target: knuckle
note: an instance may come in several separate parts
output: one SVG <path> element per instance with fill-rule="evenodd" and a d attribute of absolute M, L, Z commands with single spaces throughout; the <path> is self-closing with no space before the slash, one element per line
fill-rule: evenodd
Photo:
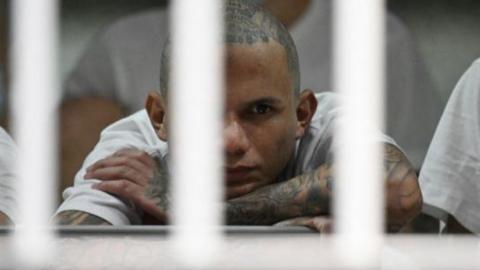
<path fill-rule="evenodd" d="M 124 180 L 120 180 L 122 181 L 119 181 L 118 186 L 119 191 L 127 192 L 129 188 L 129 182 Z"/>

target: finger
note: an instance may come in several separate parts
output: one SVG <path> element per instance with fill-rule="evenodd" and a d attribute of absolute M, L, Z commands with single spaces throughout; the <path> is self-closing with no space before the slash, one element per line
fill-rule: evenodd
<path fill-rule="evenodd" d="M 167 224 L 168 222 L 168 216 L 166 211 L 167 210 L 160 207 L 152 200 L 145 197 L 142 197 L 136 202 L 137 206 L 141 208 L 146 214 L 146 216 L 150 216 L 157 220 L 160 224 Z"/>
<path fill-rule="evenodd" d="M 98 190 L 99 190 L 116 195 L 125 199 L 135 201 L 133 202 L 139 201 L 139 197 L 143 196 L 145 188 L 144 187 L 131 182 L 127 180 L 114 180 L 116 181 L 101 182 L 96 184 L 91 187 Z"/>
<path fill-rule="evenodd" d="M 125 166 L 137 171 L 137 173 L 141 174 L 145 177 L 149 178 L 153 177 L 153 166 L 147 166 L 143 163 L 139 161 L 134 158 L 132 158 L 125 156 L 118 156 L 114 157 L 108 157 L 98 161 L 87 169 L 86 173 L 87 173 L 86 177 L 89 177 L 89 174 L 99 169 L 110 167 L 119 166 Z"/>
<path fill-rule="evenodd" d="M 146 186 L 151 178 L 144 175 L 147 173 L 142 173 L 127 166 L 115 166 L 113 167 L 109 167 L 99 168 L 91 172 L 89 172 L 85 175 L 84 179 L 97 179 L 105 181 L 114 181 L 124 179 L 132 182 L 142 186 Z"/>
<path fill-rule="evenodd" d="M 300 217 L 296 218 L 290 219 L 283 221 L 277 223 L 273 225 L 275 226 L 304 226 L 310 222 L 310 217 Z"/>
<path fill-rule="evenodd" d="M 313 217 L 311 221 L 311 226 L 312 224 L 313 228 L 320 232 L 320 233 L 327 234 L 331 233 L 333 229 L 333 223 L 332 219 L 325 217 Z"/>
<path fill-rule="evenodd" d="M 123 149 L 118 151 L 113 154 L 106 157 L 96 162 L 87 168 L 87 172 L 100 168 L 107 166 L 111 166 L 111 162 L 118 162 L 112 165 L 119 165 L 118 161 L 119 162 L 131 161 L 135 161 L 136 165 L 134 166 L 141 166 L 149 168 L 153 168 L 155 165 L 155 160 L 150 156 L 146 152 L 135 149 Z"/>
<path fill-rule="evenodd" d="M 146 166 L 151 167 L 155 166 L 155 162 L 154 158 L 144 151 L 136 149 L 122 149 L 113 154 L 113 156 L 123 156 L 132 158 L 137 160 L 142 163 Z"/>
<path fill-rule="evenodd" d="M 164 223 L 168 222 L 168 218 L 165 210 L 157 206 L 153 200 L 145 197 L 145 188 L 141 186 L 135 184 L 127 180 L 117 180 L 115 181 L 103 182 L 93 185 L 92 188 L 116 195 L 122 198 L 132 201 L 137 207 L 141 208 L 144 212 L 148 213 L 152 216 L 159 221 Z"/>

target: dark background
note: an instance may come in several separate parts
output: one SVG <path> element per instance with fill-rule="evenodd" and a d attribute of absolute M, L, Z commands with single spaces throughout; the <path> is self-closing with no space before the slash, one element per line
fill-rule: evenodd
<path fill-rule="evenodd" d="M 438 90 L 443 101 L 447 100 L 451 91 L 461 75 L 476 58 L 480 56 L 480 0 L 388 0 L 387 5 L 389 10 L 400 18 L 410 29 L 435 85 Z M 62 78 L 68 75 L 77 59 L 84 49 L 86 45 L 101 28 L 122 16 L 146 9 L 165 6 L 167 1 L 163 0 L 62 0 L 61 4 L 60 67 Z M 7 10 L 6 5 L 7 0 L 0 0 L 0 66 L 5 64 L 7 44 L 6 35 Z"/>

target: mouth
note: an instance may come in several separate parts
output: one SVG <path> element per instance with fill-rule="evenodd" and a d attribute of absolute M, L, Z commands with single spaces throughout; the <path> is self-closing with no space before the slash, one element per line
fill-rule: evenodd
<path fill-rule="evenodd" d="M 248 177 L 255 171 L 255 167 L 251 166 L 236 166 L 234 167 L 226 167 L 225 170 L 226 184 L 229 186 L 233 186 L 245 184 L 247 181 L 248 183 Z"/>

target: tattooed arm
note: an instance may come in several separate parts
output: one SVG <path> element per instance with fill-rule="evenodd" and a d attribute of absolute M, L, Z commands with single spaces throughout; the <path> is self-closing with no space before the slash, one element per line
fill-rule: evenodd
<path fill-rule="evenodd" d="M 420 213 L 423 202 L 422 196 L 415 170 L 403 153 L 399 149 L 392 145 L 386 144 L 385 148 L 384 163 L 384 170 L 386 177 L 386 184 L 387 230 L 390 232 L 397 232 L 404 226 Z"/>
<path fill-rule="evenodd" d="M 331 164 L 324 164 L 313 172 L 298 176 L 288 181 L 267 186 L 240 197 L 228 201 L 226 211 L 227 223 L 231 225 L 271 225 L 277 222 L 297 217 L 307 216 L 330 215 L 330 202 L 332 194 L 331 188 L 332 184 L 331 169 Z"/>
<path fill-rule="evenodd" d="M 67 211 L 64 211 L 58 214 L 57 215 L 54 219 L 55 223 L 58 225 L 111 225 L 110 223 L 97 216 L 84 212 L 80 211 L 71 210 Z"/>
<path fill-rule="evenodd" d="M 310 216 L 329 215 L 332 195 L 332 166 L 327 162 L 314 171 L 294 178 L 288 181 L 264 187 L 244 196 L 228 201 L 226 209 L 228 224 L 247 225 L 270 225 L 283 220 L 304 216 Z M 418 214 L 421 208 L 422 199 L 416 175 L 414 170 L 404 155 L 394 145 L 386 144 L 384 161 L 385 165 L 387 204 L 387 231 L 397 231 Z"/>

